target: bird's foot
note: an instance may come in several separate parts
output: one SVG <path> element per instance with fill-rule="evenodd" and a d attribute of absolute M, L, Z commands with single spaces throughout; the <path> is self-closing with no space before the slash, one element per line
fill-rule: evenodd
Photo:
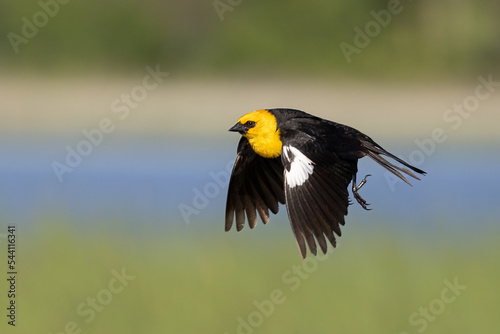
<path fill-rule="evenodd" d="M 368 203 L 359 195 L 358 190 L 360 190 L 364 185 L 368 181 L 365 179 L 369 176 L 372 176 L 369 174 L 367 175 L 366 175 L 360 183 L 359 185 L 356 185 L 356 176 L 354 176 L 353 181 L 352 191 L 354 197 L 361 206 L 366 210 L 370 210 L 372 209 L 368 208 L 369 203 Z"/>

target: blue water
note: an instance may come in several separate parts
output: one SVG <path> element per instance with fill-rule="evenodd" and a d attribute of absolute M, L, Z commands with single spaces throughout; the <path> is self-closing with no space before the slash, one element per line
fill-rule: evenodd
<path fill-rule="evenodd" d="M 79 224 L 91 225 L 110 220 L 123 222 L 123 226 L 172 225 L 190 224 L 196 226 L 223 220 L 227 181 L 224 177 L 227 173 L 226 166 L 234 160 L 236 143 L 219 140 L 208 141 L 198 140 L 187 141 L 183 138 L 115 138 L 98 146 L 70 173 L 65 174 L 61 183 L 51 167 L 54 161 L 64 162 L 66 154 L 65 145 L 74 145 L 75 141 L 57 138 L 3 140 L 0 147 L 0 220 L 7 223 L 24 224 L 40 224 L 52 219 L 60 218 Z M 500 211 L 500 179 L 498 175 L 500 164 L 500 149 L 492 145 L 473 145 L 465 148 L 443 144 L 419 166 L 429 173 L 420 181 L 412 180 L 413 187 L 398 182 L 392 190 L 385 177 L 385 170 L 365 157 L 360 162 L 360 178 L 365 174 L 372 174 L 361 194 L 371 205 L 372 211 L 365 211 L 356 203 L 350 207 L 349 219 L 362 220 L 387 221 L 404 228 L 431 230 L 437 226 L 471 230 L 497 224 Z M 416 148 L 412 146 L 389 145 L 391 151 L 403 157 Z M 181 214 L 180 205 L 198 211 L 186 218 Z M 213 179 L 212 174 L 219 175 L 218 181 Z M 287 215 L 280 213 L 283 220 Z"/>

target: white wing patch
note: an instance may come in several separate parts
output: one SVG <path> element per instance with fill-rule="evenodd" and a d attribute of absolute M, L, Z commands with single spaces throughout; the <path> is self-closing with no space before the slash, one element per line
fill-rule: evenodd
<path fill-rule="evenodd" d="M 285 169 L 285 176 L 287 184 L 291 188 L 302 185 L 309 177 L 313 173 L 314 165 L 312 161 L 296 148 L 287 145 L 283 147 L 283 152 L 285 159 L 287 159 L 290 164 L 290 169 L 289 171 Z"/>

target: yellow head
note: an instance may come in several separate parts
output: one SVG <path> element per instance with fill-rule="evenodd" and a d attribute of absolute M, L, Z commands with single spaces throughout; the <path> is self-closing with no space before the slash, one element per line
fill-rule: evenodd
<path fill-rule="evenodd" d="M 275 116 L 267 110 L 261 109 L 247 114 L 241 117 L 236 124 L 229 130 L 238 132 L 247 138 L 253 150 L 258 154 L 266 158 L 274 158 L 281 155 L 282 143 L 280 137 L 280 132 L 277 126 L 277 122 Z"/>

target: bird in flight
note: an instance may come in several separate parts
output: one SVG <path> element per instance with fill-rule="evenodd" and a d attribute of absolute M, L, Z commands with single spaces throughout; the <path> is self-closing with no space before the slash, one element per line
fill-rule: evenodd
<path fill-rule="evenodd" d="M 354 197 L 363 208 L 368 210 L 367 203 L 358 192 L 366 182 L 367 175 L 357 184 L 357 163 L 360 158 L 368 156 L 408 184 L 411 185 L 402 173 L 420 180 L 414 173 L 425 174 L 425 172 L 411 165 L 387 151 L 366 135 L 351 127 L 314 116 L 299 110 L 281 108 L 256 110 L 241 117 L 229 131 L 239 132 L 242 136 L 238 144 L 237 155 L 230 179 L 226 205 L 225 230 L 230 231 L 236 216 L 236 228 L 239 232 L 244 226 L 246 219 L 251 230 L 257 225 L 257 213 L 264 224 L 269 223 L 269 210 L 274 214 L 278 213 L 279 203 L 286 204 L 289 220 L 303 259 L 307 255 L 306 244 L 312 254 L 317 255 L 317 244 L 324 254 L 327 250 L 327 238 L 334 248 L 336 244 L 335 235 L 341 236 L 340 225 L 344 225 L 349 201 L 348 187 L 352 180 L 352 192 Z M 389 157 L 407 168 L 395 165 L 386 160 L 383 156 Z"/>

